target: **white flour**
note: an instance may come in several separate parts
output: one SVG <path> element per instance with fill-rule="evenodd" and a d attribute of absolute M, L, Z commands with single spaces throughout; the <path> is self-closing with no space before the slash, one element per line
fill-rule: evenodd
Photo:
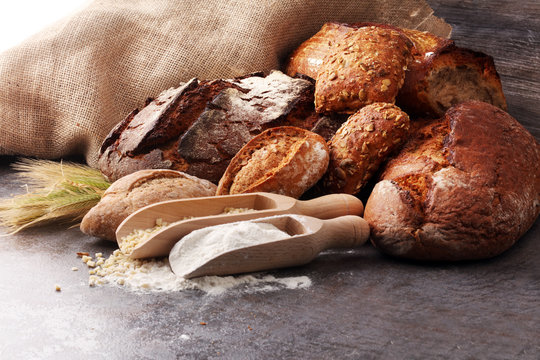
<path fill-rule="evenodd" d="M 249 293 L 264 291 L 273 291 L 281 289 L 297 289 L 311 287 L 311 280 L 306 276 L 278 278 L 262 273 L 238 276 L 207 276 L 188 280 L 174 274 L 167 258 L 153 259 L 131 259 L 118 248 L 106 259 L 97 253 L 95 260 L 88 256 L 83 257 L 83 261 L 90 267 L 89 285 L 94 286 L 107 284 L 121 286 L 132 291 L 147 291 L 166 292 L 193 290 L 201 290 L 210 295 L 218 295 L 235 288 Z M 275 233 L 270 230 L 261 228 L 262 233 L 270 231 L 275 235 L 288 237 L 289 235 L 279 230 Z M 238 245 L 245 243 L 247 239 L 232 241 Z M 260 239 L 269 239 L 261 237 Z"/>
<path fill-rule="evenodd" d="M 190 273 L 213 258 L 223 253 L 245 247 L 288 238 L 291 236 L 270 223 L 244 221 L 240 222 L 209 227 L 193 231 L 176 244 L 171 251 L 169 257 L 170 266 L 175 274 L 182 277 Z"/>

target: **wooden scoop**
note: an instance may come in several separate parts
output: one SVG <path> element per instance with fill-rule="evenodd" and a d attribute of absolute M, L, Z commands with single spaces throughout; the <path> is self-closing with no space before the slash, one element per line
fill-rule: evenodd
<path fill-rule="evenodd" d="M 291 236 L 280 240 L 275 240 L 237 248 L 227 249 L 206 259 L 202 257 L 209 253 L 211 244 L 207 244 L 208 249 L 200 248 L 193 250 L 201 240 L 194 239 L 189 236 L 177 243 L 170 253 L 169 260 L 172 270 L 179 276 L 190 278 L 209 275 L 227 275 L 288 267 L 306 264 L 315 258 L 321 251 L 331 248 L 350 248 L 364 244 L 369 237 L 370 229 L 368 224 L 362 217 L 350 215 L 327 220 L 322 220 L 312 217 L 297 215 L 281 215 L 272 217 L 253 220 L 254 223 L 261 222 L 270 223 Z M 201 256 L 200 260 L 193 261 L 194 254 Z M 261 242 L 265 239 L 258 239 L 257 242 Z"/>
<path fill-rule="evenodd" d="M 130 255 L 131 258 L 141 258 L 163 256 L 168 255 L 175 243 L 193 230 L 209 226 L 282 214 L 302 214 L 325 219 L 345 215 L 362 215 L 364 207 L 361 200 L 351 195 L 343 194 L 332 194 L 306 201 L 302 201 L 286 196 L 269 193 L 250 193 L 246 194 L 229 195 L 173 200 L 152 204 L 140 209 L 129 216 L 120 224 L 116 231 L 117 242 L 120 246 L 123 238 L 138 229 L 148 229 L 155 226 L 156 219 L 160 218 L 164 222 L 173 223 L 155 234 L 134 248 Z M 231 214 L 224 214 L 224 209 L 229 207 L 253 209 L 257 211 Z M 178 221 L 186 217 L 194 217 L 186 220 Z"/>

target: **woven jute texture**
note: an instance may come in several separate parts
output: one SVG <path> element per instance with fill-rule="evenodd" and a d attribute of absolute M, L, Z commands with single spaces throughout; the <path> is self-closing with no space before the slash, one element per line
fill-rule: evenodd
<path fill-rule="evenodd" d="M 257 0 L 96 0 L 79 12 L 50 26 L 21 44 L 0 54 L 0 154 L 56 158 L 82 155 L 92 167 L 96 165 L 99 147 L 111 128 L 135 108 L 142 107 L 146 99 L 193 77 L 201 79 L 229 78 L 253 72 L 279 69 L 287 55 L 302 42 L 319 30 L 323 23 L 329 21 L 352 22 L 377 22 L 430 31 L 441 36 L 449 36 L 451 27 L 433 15 L 431 8 L 422 0 Z"/>

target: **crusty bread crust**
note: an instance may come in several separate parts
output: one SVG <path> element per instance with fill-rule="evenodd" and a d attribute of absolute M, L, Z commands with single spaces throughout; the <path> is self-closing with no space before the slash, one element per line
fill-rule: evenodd
<path fill-rule="evenodd" d="M 349 118 L 340 128 L 328 143 L 330 151 L 330 161 L 327 172 L 321 182 L 323 193 L 343 193 L 354 194 L 358 193 L 374 174 L 389 155 L 401 147 L 408 137 L 410 125 L 409 116 L 394 105 L 386 103 L 374 103 L 363 108 Z"/>
<path fill-rule="evenodd" d="M 322 137 L 310 131 L 295 127 L 284 126 L 266 130 L 249 141 L 237 154 L 231 161 L 218 186 L 217 195 L 223 195 L 256 192 L 272 192 L 298 198 L 321 178 L 328 166 L 329 158 L 328 146 Z"/>
<path fill-rule="evenodd" d="M 285 68 L 285 72 L 290 76 L 295 76 L 299 74 L 308 76 L 315 80 L 319 70 L 323 62 L 324 57 L 328 54 L 332 46 L 340 42 L 341 38 L 355 27 L 350 25 L 333 22 L 329 22 L 324 24 L 319 31 L 303 43 L 290 55 Z"/>
<path fill-rule="evenodd" d="M 418 136 L 406 145 L 400 154 L 388 163 L 381 180 L 375 187 L 367 202 L 364 217 L 370 223 L 373 244 L 387 254 L 405 258 L 428 260 L 465 260 L 487 258 L 500 254 L 511 246 L 532 226 L 540 211 L 540 146 L 533 136 L 508 114 L 496 107 L 479 101 L 472 101 L 450 108 L 442 120 L 427 125 L 419 131 Z"/>
<path fill-rule="evenodd" d="M 396 102 L 412 115 L 439 117 L 443 116 L 446 110 L 452 106 L 470 100 L 477 100 L 490 103 L 506 111 L 507 105 L 503 92 L 501 82 L 492 57 L 479 52 L 457 47 L 452 43 L 446 43 L 430 52 L 426 52 L 422 58 L 418 57 L 411 63 L 407 72 L 404 84 L 399 93 Z"/>
<path fill-rule="evenodd" d="M 82 220 L 80 227 L 81 231 L 87 234 L 112 241 L 116 241 L 115 232 L 117 227 L 128 215 L 145 206 L 161 201 L 186 198 L 209 196 L 215 195 L 216 186 L 208 181 L 177 171 L 161 169 L 163 170 L 141 170 L 123 177 L 112 184 L 105 192 L 100 202 L 89 211 Z"/>

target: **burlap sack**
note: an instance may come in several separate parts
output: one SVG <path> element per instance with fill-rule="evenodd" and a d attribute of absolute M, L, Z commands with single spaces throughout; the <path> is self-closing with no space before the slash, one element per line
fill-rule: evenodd
<path fill-rule="evenodd" d="M 0 154 L 14 154 L 47 158 L 58 158 L 70 155 L 83 155 L 91 166 L 96 165 L 100 144 L 112 127 L 136 107 L 141 107 L 147 97 L 151 97 L 192 77 L 203 79 L 228 78 L 252 72 L 278 68 L 289 52 L 317 31 L 325 21 L 355 22 L 366 21 L 389 23 L 400 26 L 430 31 L 441 36 L 450 35 L 450 26 L 433 16 L 431 8 L 422 0 L 257 0 L 96 0 L 80 12 L 51 26 L 32 38 L 0 55 Z"/>

